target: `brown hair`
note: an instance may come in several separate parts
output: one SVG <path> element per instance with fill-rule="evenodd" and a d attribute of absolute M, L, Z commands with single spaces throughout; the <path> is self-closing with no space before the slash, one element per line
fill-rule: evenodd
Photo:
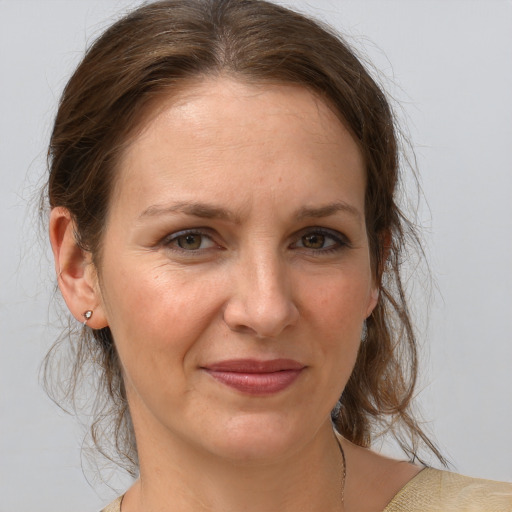
<path fill-rule="evenodd" d="M 163 0 L 139 8 L 110 27 L 90 48 L 64 90 L 50 141 L 48 194 L 50 207 L 62 206 L 69 210 L 75 223 L 77 241 L 83 249 L 91 252 L 94 264 L 101 269 L 101 244 L 118 157 L 152 102 L 163 94 L 169 94 L 193 80 L 224 73 L 244 81 L 295 84 L 308 88 L 331 105 L 351 131 L 363 154 L 367 173 L 365 209 L 373 272 L 381 290 L 379 302 L 367 323 L 368 335 L 359 352 L 356 365 L 332 418 L 337 430 L 351 442 L 368 447 L 377 434 L 390 430 L 409 457 L 416 458 L 420 440 L 442 461 L 442 457 L 411 414 L 411 402 L 417 375 L 417 348 L 400 273 L 400 266 L 408 241 L 418 242 L 415 231 L 395 202 L 399 183 L 399 143 L 394 118 L 386 97 L 347 44 L 329 28 L 302 15 L 263 0 Z M 77 383 L 92 360 L 98 393 L 91 430 L 93 440 L 102 453 L 128 468 L 136 468 L 137 455 L 119 362 L 110 329 L 75 331 L 76 342 L 70 380 L 63 381 L 67 398 L 76 399 Z M 46 359 L 47 384 L 51 386 L 55 346 Z M 114 454 L 104 442 L 110 437 Z"/>

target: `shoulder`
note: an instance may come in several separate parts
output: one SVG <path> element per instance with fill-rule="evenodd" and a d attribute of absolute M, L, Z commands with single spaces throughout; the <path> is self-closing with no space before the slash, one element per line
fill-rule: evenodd
<path fill-rule="evenodd" d="M 384 512 L 430 512 L 441 511 L 446 512 L 457 511 L 480 512 L 512 512 L 512 484 L 468 477 L 446 471 L 427 468 L 422 471 L 402 488 L 385 509 Z"/>
<path fill-rule="evenodd" d="M 101 510 L 101 512 L 120 512 L 121 501 L 122 501 L 123 496 L 120 496 L 108 506 Z"/>

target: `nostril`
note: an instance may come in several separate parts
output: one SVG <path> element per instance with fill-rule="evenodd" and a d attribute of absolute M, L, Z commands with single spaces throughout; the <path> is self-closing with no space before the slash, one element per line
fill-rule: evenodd
<path fill-rule="evenodd" d="M 261 338 L 272 338 L 277 336 L 286 329 L 295 324 L 299 316 L 298 309 L 292 301 L 287 300 L 280 303 L 269 301 L 264 304 L 248 304 L 241 301 L 233 299 L 227 304 L 223 314 L 226 325 L 233 331 L 245 334 L 249 334 Z"/>

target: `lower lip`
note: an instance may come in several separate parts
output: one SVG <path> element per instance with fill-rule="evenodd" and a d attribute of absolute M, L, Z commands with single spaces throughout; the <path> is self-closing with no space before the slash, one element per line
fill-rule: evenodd
<path fill-rule="evenodd" d="M 266 395 L 278 393 L 291 385 L 298 377 L 302 370 L 285 370 L 267 373 L 248 373 L 221 371 L 206 370 L 211 376 L 221 383 L 246 394 L 259 395 Z"/>

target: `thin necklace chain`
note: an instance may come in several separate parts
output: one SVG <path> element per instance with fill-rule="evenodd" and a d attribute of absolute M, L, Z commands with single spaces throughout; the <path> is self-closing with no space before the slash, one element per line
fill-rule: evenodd
<path fill-rule="evenodd" d="M 346 459 L 344 451 L 342 446 L 341 443 L 336 435 L 335 436 L 342 458 L 343 466 L 342 478 L 341 491 L 341 500 L 343 508 L 344 511 L 345 509 L 344 500 L 345 494 L 345 490 L 346 476 L 347 470 Z"/>
<path fill-rule="evenodd" d="M 335 433 L 335 438 L 341 454 L 342 458 L 343 469 L 342 473 L 341 494 L 341 501 L 344 512 L 345 509 L 344 499 L 345 495 L 345 487 L 347 471 L 346 459 L 344 451 L 340 441 L 339 440 L 337 435 Z M 119 511 L 121 511 L 121 506 L 124 495 L 120 498 L 119 505 Z"/>

